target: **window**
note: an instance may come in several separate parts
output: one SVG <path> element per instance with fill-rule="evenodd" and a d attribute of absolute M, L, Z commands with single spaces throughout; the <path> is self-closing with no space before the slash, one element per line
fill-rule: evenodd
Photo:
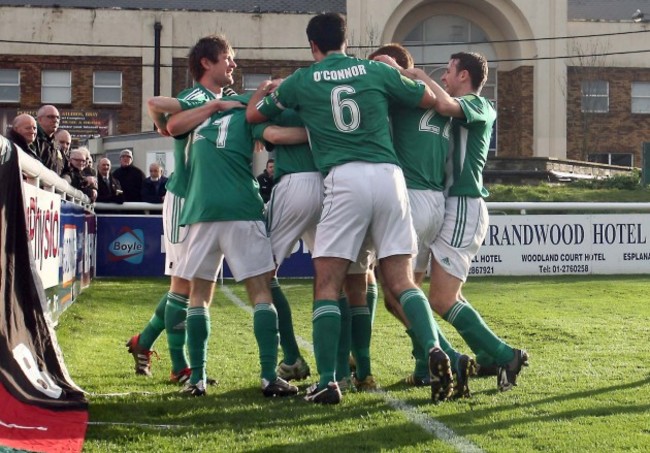
<path fill-rule="evenodd" d="M 20 102 L 20 71 L 17 69 L 0 69 L 0 102 L 8 102 L 16 103 Z"/>
<path fill-rule="evenodd" d="M 246 91 L 253 91 L 257 90 L 258 86 L 265 80 L 271 80 L 271 76 L 268 74 L 243 74 L 243 89 Z"/>
<path fill-rule="evenodd" d="M 599 80 L 583 80 L 581 83 L 581 111 L 587 113 L 607 113 L 609 110 L 609 85 L 607 81 Z"/>
<path fill-rule="evenodd" d="M 43 103 L 54 104 L 71 104 L 71 71 L 49 70 L 44 70 L 42 74 L 41 99 Z"/>
<path fill-rule="evenodd" d="M 120 104 L 122 101 L 122 73 L 118 71 L 95 71 L 93 79 L 93 102 L 96 104 Z"/>
<path fill-rule="evenodd" d="M 588 155 L 588 161 L 590 162 L 621 166 L 632 167 L 633 165 L 633 154 L 629 153 L 594 153 Z"/>
<path fill-rule="evenodd" d="M 650 114 L 650 82 L 632 82 L 632 98 L 631 113 Z"/>
<path fill-rule="evenodd" d="M 436 15 L 423 20 L 412 29 L 405 38 L 403 44 L 413 56 L 416 66 L 421 68 L 440 84 L 440 78 L 446 69 L 449 56 L 457 51 L 475 51 L 484 55 L 488 61 L 497 60 L 496 48 L 491 44 L 487 34 L 481 27 L 464 17 L 453 15 Z M 491 100 L 496 106 L 497 84 L 497 64 L 490 64 L 487 81 L 482 90 L 481 95 Z M 496 156 L 498 124 L 495 122 L 490 145 L 490 156 Z"/>

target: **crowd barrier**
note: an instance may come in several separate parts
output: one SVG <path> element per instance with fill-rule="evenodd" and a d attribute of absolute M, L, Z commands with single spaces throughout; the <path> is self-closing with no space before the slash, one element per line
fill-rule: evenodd
<path fill-rule="evenodd" d="M 74 301 L 79 292 L 89 285 L 92 277 L 164 276 L 165 253 L 160 204 L 138 203 L 111 204 L 105 203 L 90 204 L 87 197 L 25 153 L 21 153 L 21 167 L 24 175 L 25 207 L 34 258 L 46 291 L 49 311 L 53 320 Z M 491 214 L 488 234 L 470 269 L 470 276 L 507 275 L 622 274 L 645 274 L 650 272 L 650 246 L 647 241 L 650 230 L 650 203 L 539 203 L 523 202 L 517 203 L 487 202 Z M 280 277 L 313 277 L 311 255 L 303 243 L 299 242 L 280 270 Z M 222 277 L 230 278 L 231 274 L 225 262 Z"/>

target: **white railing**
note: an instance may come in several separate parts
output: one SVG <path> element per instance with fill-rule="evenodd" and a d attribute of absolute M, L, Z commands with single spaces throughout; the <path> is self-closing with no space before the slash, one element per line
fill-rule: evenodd
<path fill-rule="evenodd" d="M 132 211 L 136 211 L 149 213 L 154 211 L 158 211 L 162 214 L 162 203 L 156 204 L 144 202 L 126 202 L 121 204 L 113 203 L 109 203 L 97 202 L 95 205 L 95 212 L 98 213 L 109 210 L 114 212 L 117 211 L 124 211 L 124 214 L 128 214 L 128 212 Z"/>
<path fill-rule="evenodd" d="M 39 161 L 29 155 L 16 145 L 16 147 L 19 151 L 19 162 L 21 170 L 26 179 L 25 182 L 40 188 L 44 190 L 59 194 L 64 199 L 83 206 L 87 210 L 93 211 L 94 209 L 90 199 L 81 191 L 71 186 L 67 181 L 63 179 L 55 172 L 47 168 Z"/>

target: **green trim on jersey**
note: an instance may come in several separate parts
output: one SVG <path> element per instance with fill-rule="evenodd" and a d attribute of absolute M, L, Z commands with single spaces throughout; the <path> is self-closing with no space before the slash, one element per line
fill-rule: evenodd
<path fill-rule="evenodd" d="M 317 167 L 325 175 L 332 167 L 354 161 L 398 164 L 389 131 L 388 104 L 398 103 L 410 107 L 417 107 L 422 99 L 425 87 L 400 75 L 398 71 L 383 63 L 350 57 L 340 53 L 334 53 L 308 67 L 299 69 L 282 83 L 275 92 L 265 97 L 257 106 L 260 112 L 267 117 L 274 117 L 286 108 L 293 108 L 304 122 L 309 134 L 311 147 Z"/>
<path fill-rule="evenodd" d="M 317 172 L 318 170 L 314 162 L 313 155 L 309 146 L 307 143 L 294 145 L 275 145 L 267 143 L 266 149 L 274 152 L 274 184 L 278 183 L 283 175 L 307 172 Z M 275 125 L 286 127 L 304 127 L 304 123 L 293 109 L 285 109 L 279 116 L 275 117 L 273 123 L 263 123 L 263 127 L 255 130 L 255 138 L 259 140 L 263 140 L 263 132 L 268 126 Z"/>
<path fill-rule="evenodd" d="M 188 159 L 189 133 L 178 137 L 174 137 L 174 172 L 170 175 L 166 184 L 166 190 L 183 199 L 186 195 L 189 174 Z M 197 107 L 212 99 L 216 99 L 215 94 L 198 83 L 196 86 L 181 92 L 177 97 L 183 110 Z"/>
<path fill-rule="evenodd" d="M 398 106 L 391 109 L 391 117 L 393 141 L 408 189 L 443 191 L 445 187 L 445 170 L 446 160 L 449 150 L 449 142 L 451 125 L 450 118 L 436 113 L 434 109 L 410 108 Z"/>
<path fill-rule="evenodd" d="M 487 160 L 493 125 L 496 119 L 496 112 L 489 99 L 473 94 L 468 94 L 457 99 L 464 113 L 465 119 L 452 119 L 453 148 L 452 157 L 452 172 L 450 176 L 448 196 L 465 196 L 473 198 L 485 198 L 490 194 L 483 185 L 482 173 Z"/>
<path fill-rule="evenodd" d="M 194 130 L 190 156 L 189 184 L 181 218 L 181 224 L 186 225 L 203 222 L 246 220 L 263 220 L 263 202 L 259 192 L 259 186 L 252 173 L 253 141 L 253 133 L 251 125 L 246 120 L 246 109 L 234 109 L 224 112 L 217 112 Z"/>

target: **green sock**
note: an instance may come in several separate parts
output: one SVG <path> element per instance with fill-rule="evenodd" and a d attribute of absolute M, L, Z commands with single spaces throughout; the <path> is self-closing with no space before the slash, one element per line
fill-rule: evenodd
<path fill-rule="evenodd" d="M 341 315 L 338 302 L 334 300 L 315 300 L 313 304 L 313 316 L 312 314 L 314 352 L 317 368 L 320 376 L 319 387 L 324 388 L 331 381 L 335 381 L 335 370 L 337 357 L 338 345 L 341 327 Z"/>
<path fill-rule="evenodd" d="M 340 293 L 338 302 L 340 313 L 340 324 L 341 324 L 338 347 L 336 366 L 336 379 L 340 380 L 346 377 L 350 377 L 349 359 L 351 348 L 351 326 L 350 307 L 347 298 L 344 293 Z"/>
<path fill-rule="evenodd" d="M 467 344 L 475 354 L 479 351 L 483 351 L 495 359 L 496 363 L 500 365 L 504 365 L 510 362 L 514 357 L 514 350 L 493 333 L 483 320 L 480 315 L 472 306 L 461 301 L 457 301 L 443 317 L 447 321 L 454 326 Z"/>
<path fill-rule="evenodd" d="M 198 381 L 206 379 L 205 370 L 207 359 L 207 355 L 208 339 L 211 331 L 209 312 L 207 307 L 188 307 L 186 325 L 187 333 L 187 341 L 186 341 L 191 369 L 192 373 L 189 382 L 195 385 Z"/>
<path fill-rule="evenodd" d="M 165 327 L 169 351 L 172 364 L 172 372 L 177 373 L 188 367 L 188 363 L 184 348 L 186 337 L 186 320 L 189 300 L 187 296 L 169 292 L 165 312 Z"/>
<path fill-rule="evenodd" d="M 428 359 L 428 355 L 418 341 L 416 336 L 412 329 L 407 329 L 406 332 L 409 336 L 411 340 L 412 344 L 412 354 L 415 360 L 415 368 L 413 373 L 415 377 L 420 378 L 424 378 L 429 376 Z"/>
<path fill-rule="evenodd" d="M 457 361 L 461 354 L 454 349 L 448 341 L 438 326 L 438 336 L 440 344 L 440 348 L 446 353 L 450 360 L 452 367 L 452 372 L 457 372 Z"/>
<path fill-rule="evenodd" d="M 372 327 L 369 307 L 365 306 L 359 306 L 355 307 L 351 307 L 351 313 L 352 349 L 356 362 L 356 377 L 359 381 L 363 381 L 367 376 L 371 374 L 370 348 Z"/>
<path fill-rule="evenodd" d="M 376 283 L 369 283 L 367 286 L 366 298 L 367 304 L 371 318 L 371 325 L 375 324 L 374 323 L 377 305 L 378 297 L 378 289 Z"/>
<path fill-rule="evenodd" d="M 254 306 L 253 324 L 253 328 L 259 351 L 259 357 L 261 368 L 261 377 L 271 382 L 277 378 L 276 369 L 279 337 L 278 330 L 278 314 L 273 304 L 267 303 L 259 303 Z"/>
<path fill-rule="evenodd" d="M 430 349 L 439 345 L 439 340 L 437 335 L 438 329 L 437 323 L 434 319 L 427 299 L 423 292 L 419 288 L 414 288 L 402 292 L 399 296 L 399 301 L 410 325 L 412 330 L 415 334 L 419 343 L 424 349 L 427 355 Z"/>
<path fill-rule="evenodd" d="M 165 328 L 165 308 L 167 301 L 168 293 L 166 293 L 159 302 L 155 310 L 153 315 L 141 333 L 138 341 L 138 345 L 148 350 L 151 350 L 154 343 Z"/>
<path fill-rule="evenodd" d="M 277 278 L 271 279 L 271 291 L 273 304 L 277 313 L 280 338 L 280 343 L 283 353 L 283 362 L 288 365 L 294 365 L 300 354 L 294 332 L 292 320 L 292 314 L 290 306 L 280 286 Z"/>

